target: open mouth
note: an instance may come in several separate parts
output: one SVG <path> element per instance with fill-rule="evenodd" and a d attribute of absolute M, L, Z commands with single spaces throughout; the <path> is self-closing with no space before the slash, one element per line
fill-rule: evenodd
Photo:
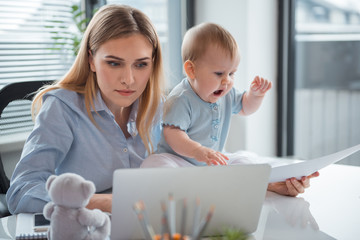
<path fill-rule="evenodd" d="M 215 96 L 220 96 L 222 94 L 223 90 L 218 90 L 213 93 Z"/>

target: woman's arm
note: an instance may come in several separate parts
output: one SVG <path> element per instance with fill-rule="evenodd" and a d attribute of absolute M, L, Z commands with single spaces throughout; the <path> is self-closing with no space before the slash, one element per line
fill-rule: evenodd
<path fill-rule="evenodd" d="M 228 160 L 227 156 L 221 153 L 211 149 L 203 146 L 199 143 L 190 139 L 188 135 L 182 130 L 176 127 L 172 126 L 164 126 L 164 136 L 166 141 L 173 150 L 180 155 L 187 157 L 196 159 L 197 161 L 204 162 L 208 165 L 225 165 L 227 164 L 226 160 Z"/>
<path fill-rule="evenodd" d="M 72 132 L 68 123 L 68 116 L 62 110 L 64 107 L 62 103 L 54 98 L 48 98 L 44 103 L 39 115 L 37 116 L 36 123 L 23 148 L 22 156 L 15 169 L 12 176 L 10 186 L 6 196 L 9 210 L 12 214 L 24 212 L 41 212 L 45 204 L 51 200 L 45 188 L 46 181 L 49 176 L 55 174 L 55 168 L 59 165 L 70 148 L 73 137 Z"/>
<path fill-rule="evenodd" d="M 112 194 L 94 194 L 90 200 L 86 208 L 91 209 L 99 209 L 102 211 L 106 212 L 111 213 L 112 209 Z"/>

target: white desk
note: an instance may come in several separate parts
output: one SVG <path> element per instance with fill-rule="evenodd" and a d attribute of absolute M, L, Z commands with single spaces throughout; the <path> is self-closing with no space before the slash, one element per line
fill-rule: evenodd
<path fill-rule="evenodd" d="M 16 223 L 16 216 L 12 215 L 14 216 L 12 216 L 1 218 L 0 233 L 0 239 L 15 239 Z"/>
<path fill-rule="evenodd" d="M 271 240 L 290 239 L 313 240 L 332 239 L 351 240 L 360 239 L 360 167 L 356 167 L 340 165 L 331 165 L 320 171 L 320 177 L 316 178 L 311 181 L 311 187 L 303 194 L 296 198 L 281 196 L 268 191 L 257 231 L 253 234 L 252 238 L 258 240 Z M 0 232 L 0 239 L 15 239 L 15 226 L 16 220 L 15 215 L 1 219 Z"/>
<path fill-rule="evenodd" d="M 273 239 L 290 239 L 313 240 L 330 239 L 353 240 L 360 239 L 360 167 L 356 167 L 341 165 L 332 165 L 320 170 L 320 177 L 311 180 L 311 187 L 307 189 L 305 193 L 296 198 L 281 196 L 268 191 L 257 230 L 254 234 L 254 239 L 262 240 Z"/>

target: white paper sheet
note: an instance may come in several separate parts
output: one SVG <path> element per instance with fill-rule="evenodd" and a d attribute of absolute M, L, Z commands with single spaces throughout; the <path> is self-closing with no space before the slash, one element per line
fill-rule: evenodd
<path fill-rule="evenodd" d="M 273 167 L 270 177 L 269 182 L 275 182 L 284 181 L 289 178 L 295 177 L 299 179 L 303 176 L 307 176 L 331 164 L 335 163 L 352 154 L 360 150 L 360 144 L 349 148 L 329 155 L 314 159 L 282 166 Z"/>

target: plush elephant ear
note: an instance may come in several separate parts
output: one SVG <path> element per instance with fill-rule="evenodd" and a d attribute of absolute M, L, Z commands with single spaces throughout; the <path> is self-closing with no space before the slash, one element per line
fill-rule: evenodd
<path fill-rule="evenodd" d="M 50 186 L 54 180 L 55 180 L 57 176 L 56 175 L 52 175 L 47 179 L 46 184 L 46 190 L 48 191 L 50 187 Z"/>
<path fill-rule="evenodd" d="M 82 183 L 82 187 L 83 193 L 85 198 L 88 199 L 95 193 L 95 184 L 94 186 L 93 182 L 90 181 L 86 181 Z"/>

